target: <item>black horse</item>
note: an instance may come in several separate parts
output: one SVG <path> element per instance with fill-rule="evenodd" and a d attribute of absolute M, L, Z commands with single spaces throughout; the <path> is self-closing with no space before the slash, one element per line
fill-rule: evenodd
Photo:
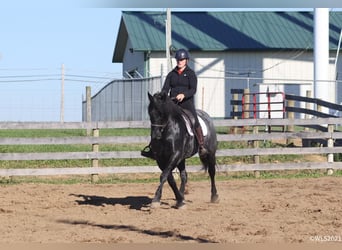
<path fill-rule="evenodd" d="M 175 195 L 177 202 L 176 207 L 179 208 L 184 205 L 184 193 L 187 180 L 187 174 L 185 168 L 185 159 L 190 157 L 197 153 L 198 149 L 198 144 L 196 139 L 187 130 L 184 118 L 184 112 L 181 107 L 174 102 L 165 92 L 158 92 L 152 96 L 149 92 L 148 95 L 150 102 L 148 108 L 151 124 L 151 149 L 159 167 L 162 171 L 160 178 L 160 183 L 158 188 L 152 201 L 152 207 L 159 206 L 161 197 L 163 185 L 167 180 Z M 214 126 L 208 114 L 201 110 L 197 110 L 198 115 L 202 118 L 206 125 L 208 132 L 204 139 L 206 148 L 208 153 L 200 157 L 204 167 L 209 173 L 211 181 L 211 202 L 218 202 L 218 196 L 215 183 L 216 163 L 217 138 Z M 172 172 L 176 167 L 180 170 L 181 184 L 179 190 L 174 179 Z"/>

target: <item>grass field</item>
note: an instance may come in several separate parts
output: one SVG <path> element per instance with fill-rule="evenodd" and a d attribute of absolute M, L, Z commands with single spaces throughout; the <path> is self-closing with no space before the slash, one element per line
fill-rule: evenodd
<path fill-rule="evenodd" d="M 92 145 L 0 145 L 0 153 L 19 153 L 42 152 L 88 152 L 92 151 Z M 0 161 L 0 168 L 19 168 L 52 167 L 90 167 L 90 160 L 50 160 L 48 161 Z M 0 137 L 14 137 L 18 138 L 41 137 L 69 137 L 86 136 L 86 130 L 78 130 L 0 130 Z M 99 161 L 101 166 L 125 166 L 148 165 L 153 165 L 154 161 L 147 159 L 103 159 Z M 150 134 L 150 129 L 102 129 L 99 136 L 146 136 Z M 145 144 L 114 144 L 100 145 L 100 151 L 140 151 L 148 142 Z M 270 157 L 260 157 L 260 162 L 273 162 L 296 161 L 304 160 L 306 156 L 294 155 L 278 155 Z M 238 162 L 249 163 L 253 162 L 253 156 L 247 156 L 243 157 L 217 157 L 218 164 L 230 164 Z M 246 142 L 219 142 L 218 147 L 220 149 L 242 148 L 247 147 Z M 270 142 L 260 143 L 260 147 L 274 147 L 283 145 L 276 145 Z M 192 158 L 187 160 L 189 164 L 200 164 L 199 158 Z M 223 128 L 218 128 L 218 133 L 222 133 Z"/>
<path fill-rule="evenodd" d="M 0 145 L 0 153 L 59 152 L 83 152 L 92 151 L 92 145 Z M 0 160 L 0 168 L 47 168 L 70 167 L 87 167 L 91 166 L 91 160 L 61 160 L 3 161 Z M 69 137 L 86 136 L 86 130 L 82 129 L 73 129 L 69 130 L 0 130 L 0 138 L 11 137 L 19 138 L 42 137 Z M 317 161 L 317 158 L 325 159 L 325 156 L 291 155 L 274 155 L 272 156 L 260 156 L 260 163 L 293 162 L 306 161 Z M 110 166 L 133 166 L 156 165 L 155 161 L 145 158 L 141 159 L 103 159 L 99 160 L 99 165 L 103 167 Z M 148 136 L 150 133 L 150 129 L 100 129 L 100 136 Z M 315 176 L 319 176 L 326 173 L 319 171 L 310 171 L 290 172 L 282 171 L 280 172 L 263 172 L 260 178 L 273 178 L 279 176 L 284 176 L 288 178 L 292 176 L 310 175 Z M 114 144 L 100 145 L 100 151 L 140 151 L 148 142 L 145 144 Z M 245 156 L 243 157 L 217 157 L 217 165 L 241 163 L 253 163 L 253 156 Z M 102 180 L 106 182 L 134 181 L 141 179 L 146 181 L 144 176 L 140 178 L 122 175 L 104 177 Z M 218 149 L 239 148 L 249 147 L 245 142 L 219 142 Z M 252 173 L 241 173 L 229 174 L 219 173 L 218 178 L 250 178 L 255 175 Z M 259 147 L 284 147 L 287 145 L 268 141 L 260 142 Z M 186 160 L 188 165 L 200 165 L 199 159 L 195 157 Z M 149 176 L 147 180 L 154 181 L 159 179 L 159 173 L 155 176 Z M 89 177 L 77 177 L 78 182 L 89 181 Z M 207 179 L 206 175 L 193 175 L 195 179 Z M 226 128 L 217 128 L 217 133 L 226 133 Z M 40 178 L 29 178 L 25 177 L 26 180 L 32 180 Z M 69 182 L 74 182 L 72 179 L 68 178 Z M 338 171 L 334 174 L 340 175 Z M 22 179 L 18 177 L 17 180 Z"/>

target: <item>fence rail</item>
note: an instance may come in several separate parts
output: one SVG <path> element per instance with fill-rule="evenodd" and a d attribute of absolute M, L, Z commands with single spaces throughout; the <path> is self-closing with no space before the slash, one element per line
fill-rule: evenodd
<path fill-rule="evenodd" d="M 322 154 L 327 155 L 327 162 L 321 162 L 273 163 L 260 163 L 256 160 L 254 164 L 240 164 L 222 165 L 218 166 L 218 171 L 247 171 L 270 170 L 303 169 L 342 169 L 342 163 L 338 162 L 333 162 L 333 154 L 342 153 L 342 147 L 334 147 L 334 141 L 338 139 L 342 139 L 342 132 L 334 130 L 335 126 L 342 123 L 342 118 L 330 118 L 298 119 L 263 119 L 223 120 L 214 120 L 215 126 L 234 127 L 248 126 L 253 128 L 254 133 L 242 134 L 218 134 L 218 141 L 246 141 L 253 142 L 255 148 L 231 149 L 221 149 L 217 151 L 217 156 L 252 156 L 256 158 L 262 155 L 271 155 L 288 154 L 292 155 L 315 154 Z M 121 158 L 141 158 L 140 151 L 122 151 L 98 152 L 98 148 L 93 145 L 130 143 L 147 143 L 149 140 L 149 136 L 108 136 L 98 137 L 98 133 L 94 133 L 95 136 L 52 138 L 0 138 L 0 145 L 46 145 L 63 144 L 67 145 L 78 144 L 83 144 L 92 145 L 94 150 L 87 152 L 55 152 L 33 153 L 0 153 L 0 161 L 4 161 L 49 160 L 82 159 L 89 159 L 95 162 L 100 159 Z M 28 169 L 0 169 L 0 176 L 55 175 L 72 175 L 114 173 L 135 173 L 158 172 L 159 170 L 156 166 L 104 167 L 99 167 L 96 163 L 91 167 L 74 168 Z M 150 128 L 149 121 L 121 121 L 119 122 L 98 122 L 62 123 L 54 122 L 32 123 L 0 123 L 0 129 L 90 129 L 94 131 L 107 128 Z M 327 147 L 263 148 L 259 148 L 255 142 L 269 140 L 269 141 L 281 139 L 297 139 L 305 139 L 318 138 L 327 141 Z M 260 127 L 275 126 L 309 126 L 316 125 L 326 126 L 327 132 L 306 131 L 292 132 L 259 133 Z M 202 166 L 188 166 L 188 172 L 194 172 L 201 171 Z"/>
<path fill-rule="evenodd" d="M 320 99 L 311 97 L 311 91 L 307 91 L 307 96 L 299 96 L 291 94 L 286 94 L 283 92 L 260 92 L 250 93 L 248 89 L 231 89 L 231 93 L 232 97 L 230 103 L 232 106 L 231 117 L 250 117 L 249 113 L 253 113 L 254 118 L 257 118 L 257 113 L 264 112 L 268 112 L 268 118 L 271 118 L 271 113 L 283 112 L 283 115 L 290 112 L 300 114 L 311 115 L 317 117 L 325 118 L 330 117 L 338 117 L 335 115 L 322 112 L 322 108 L 327 108 L 335 111 L 342 112 L 342 105 L 325 101 Z M 280 101 L 271 100 L 270 95 L 282 94 L 282 100 Z M 267 101 L 263 102 L 257 101 L 257 97 L 262 94 L 267 96 Z M 281 109 L 273 108 L 270 107 L 275 104 L 282 104 Z M 260 109 L 260 105 L 266 105 L 268 106 L 266 110 Z M 299 107 L 300 103 L 304 103 L 306 107 Z M 315 109 L 310 108 L 311 104 L 315 104 Z M 249 96 L 253 96 L 253 100 L 250 100 Z M 294 103 L 297 102 L 297 105 Z M 289 116 L 286 117 L 290 118 Z"/>

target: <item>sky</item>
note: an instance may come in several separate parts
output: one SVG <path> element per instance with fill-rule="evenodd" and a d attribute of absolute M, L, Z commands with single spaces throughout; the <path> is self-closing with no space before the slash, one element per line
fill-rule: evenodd
<path fill-rule="evenodd" d="M 49 8 L 24 8 L 14 9 L 10 8 L 5 11 L 1 8 L 0 24 L 0 121 L 60 121 L 62 63 L 64 66 L 64 121 L 80 121 L 82 118 L 80 109 L 86 86 L 91 86 L 93 94 L 112 79 L 122 77 L 121 63 L 112 63 L 112 57 L 121 16 L 121 10 L 116 8 L 63 8 L 59 9 Z"/>
<path fill-rule="evenodd" d="M 152 6 L 155 1 L 121 0 L 112 1 L 108 0 L 75 0 L 45 1 L 39 0 L 23 1 L 14 0 L 10 1 L 1 1 L 0 7 L 0 122 L 9 121 L 61 121 L 61 91 L 62 65 L 64 65 L 64 121 L 82 121 L 82 100 L 84 99 L 86 86 L 91 86 L 93 95 L 113 79 L 122 78 L 122 64 L 111 62 L 118 32 L 122 10 L 147 10 L 133 7 L 157 7 L 161 10 L 167 10 L 161 6 Z M 208 1 L 176 1 L 165 1 L 169 7 L 189 7 L 188 2 L 193 2 L 192 6 L 207 7 Z M 268 7 L 277 7 L 272 5 L 273 1 L 261 0 L 262 4 L 269 3 Z M 240 3 L 256 3 L 250 0 L 241 0 Z M 219 4 L 208 7 L 223 7 Z M 251 4 L 250 7 L 264 7 Z M 213 0 L 212 4 L 219 0 Z M 301 1 L 296 0 L 297 4 Z"/>

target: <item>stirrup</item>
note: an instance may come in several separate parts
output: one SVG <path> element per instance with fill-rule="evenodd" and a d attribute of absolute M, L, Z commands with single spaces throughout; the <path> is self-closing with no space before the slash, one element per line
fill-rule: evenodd
<path fill-rule="evenodd" d="M 141 152 L 141 155 L 148 158 L 155 159 L 151 149 L 150 145 L 146 146 Z"/>

